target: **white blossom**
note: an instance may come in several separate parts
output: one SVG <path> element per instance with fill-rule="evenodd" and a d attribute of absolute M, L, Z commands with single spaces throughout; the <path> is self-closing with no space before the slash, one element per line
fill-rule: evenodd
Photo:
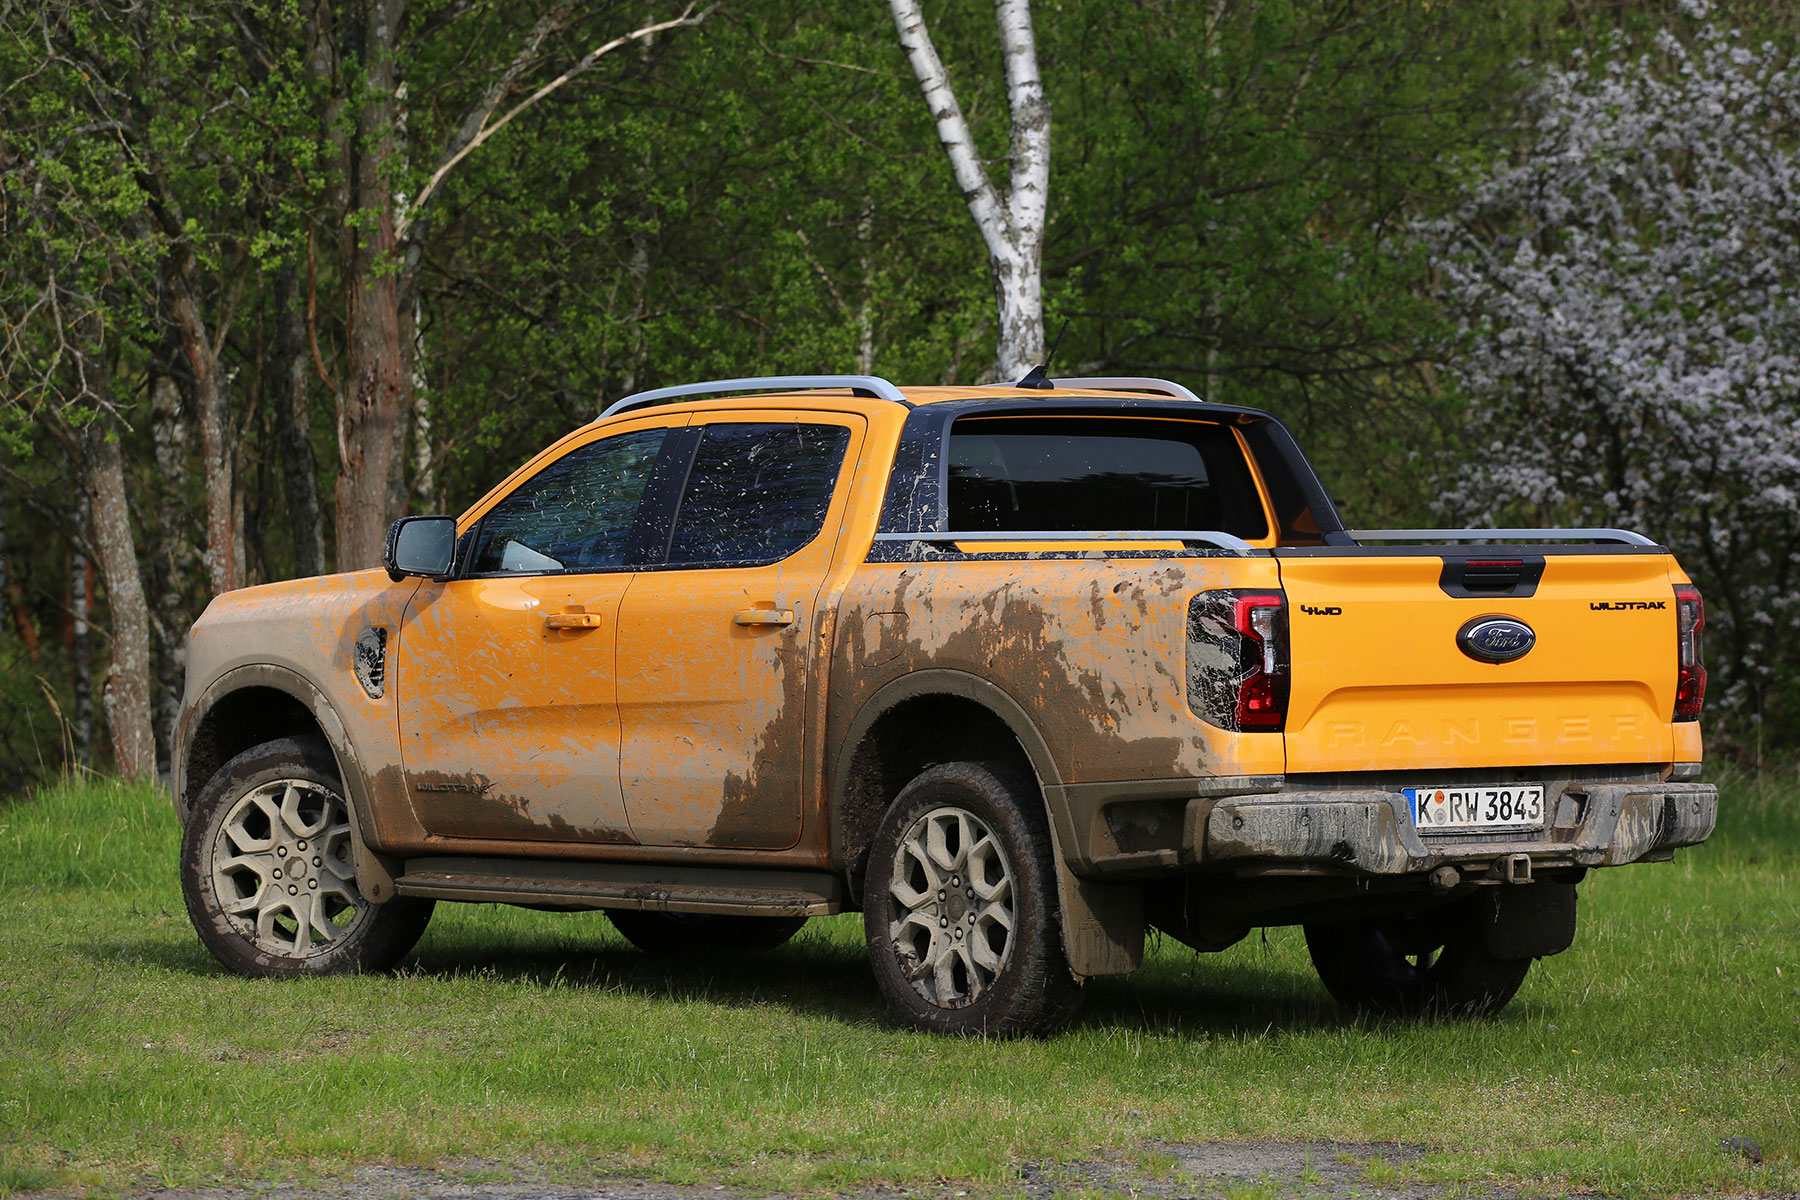
<path fill-rule="evenodd" d="M 1438 503 L 1450 519 L 1614 524 L 1637 528 L 1669 545 L 1708 595 L 1710 703 L 1757 721 L 1777 689 L 1800 677 L 1800 310 L 1792 288 L 1800 273 L 1800 64 L 1766 44 L 1747 48 L 1736 34 L 1702 23 L 1690 39 L 1662 32 L 1651 55 L 1543 71 L 1531 99 L 1524 152 L 1482 174 L 1458 212 L 1420 227 L 1463 333 L 1451 365 L 1471 403 L 1471 443 L 1489 447 L 1475 465 L 1445 474 Z M 1685 9 L 1702 20 L 1708 7 L 1694 0 Z"/>

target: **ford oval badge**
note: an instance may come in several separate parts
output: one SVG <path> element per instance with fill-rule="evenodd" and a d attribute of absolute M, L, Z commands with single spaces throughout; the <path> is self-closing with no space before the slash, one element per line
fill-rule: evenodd
<path fill-rule="evenodd" d="M 1521 620 L 1503 616 L 1482 616 L 1463 624 L 1457 635 L 1457 644 L 1466 655 L 1479 661 L 1497 663 L 1513 661 L 1525 656 L 1535 645 L 1535 632 Z"/>

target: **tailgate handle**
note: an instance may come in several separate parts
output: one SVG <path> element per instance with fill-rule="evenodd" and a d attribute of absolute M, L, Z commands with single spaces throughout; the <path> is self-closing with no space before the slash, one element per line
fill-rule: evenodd
<path fill-rule="evenodd" d="M 1439 582 L 1440 588 L 1450 596 L 1462 598 L 1496 597 L 1525 598 L 1533 595 L 1544 571 L 1545 561 L 1542 556 L 1521 556 L 1510 558 L 1445 559 Z"/>
<path fill-rule="evenodd" d="M 1462 585 L 1470 591 L 1493 592 L 1510 592 L 1521 581 L 1518 569 L 1494 568 L 1468 568 L 1462 574 Z"/>

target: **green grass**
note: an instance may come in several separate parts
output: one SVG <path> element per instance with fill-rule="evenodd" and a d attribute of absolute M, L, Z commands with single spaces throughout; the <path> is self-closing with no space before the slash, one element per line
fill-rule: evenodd
<path fill-rule="evenodd" d="M 599 914 L 550 914 L 487 906 L 442 906 L 421 948 L 398 975 L 274 983 L 228 977 L 199 946 L 178 898 L 174 816 L 160 794 L 104 784 L 59 788 L 0 809 L 0 1194 L 50 1187 L 102 1190 L 337 1176 L 366 1163 L 427 1167 L 474 1177 L 588 1178 L 613 1172 L 753 1188 L 810 1190 L 949 1179 L 1010 1190 L 1023 1163 L 1098 1157 L 1141 1162 L 1148 1140 L 1315 1139 L 1424 1145 L 1429 1152 L 1401 1167 L 1372 1166 L 1369 1182 L 1509 1183 L 1529 1193 L 1585 1189 L 1634 1194 L 1800 1191 L 1800 794 L 1731 784 L 1719 836 L 1673 863 L 1595 873 L 1581 889 L 1582 930 L 1572 951 L 1536 965 L 1517 1001 L 1496 1020 L 1420 1024 L 1355 1021 L 1332 1007 L 1312 974 L 1298 931 L 1278 930 L 1207 957 L 1163 941 L 1137 976 L 1096 982 L 1076 1029 L 1044 1043 L 956 1042 L 902 1032 L 889 1022 L 861 955 L 858 917 L 815 921 L 791 947 L 756 960 L 661 966 L 629 950 Z M 1759 1168 L 1715 1148 L 1733 1134 L 1757 1138 L 1767 1158 Z"/>

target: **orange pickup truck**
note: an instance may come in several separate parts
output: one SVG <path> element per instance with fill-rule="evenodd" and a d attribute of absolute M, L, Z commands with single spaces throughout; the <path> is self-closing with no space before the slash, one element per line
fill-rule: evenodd
<path fill-rule="evenodd" d="M 439 899 L 606 911 L 622 934 L 646 950 L 695 954 L 779 945 L 813 915 L 862 911 L 874 976 L 897 1016 L 918 1029 L 1003 1035 L 1054 1030 L 1075 1010 L 1086 978 L 1134 970 L 1151 926 L 1199 950 L 1222 950 L 1259 926 L 1301 924 L 1324 986 L 1344 1004 L 1392 1012 L 1488 1012 L 1508 1002 L 1534 960 L 1572 944 L 1576 886 L 1589 868 L 1664 860 L 1712 832 L 1717 790 L 1700 782 L 1703 602 L 1667 551 L 1625 530 L 1347 530 L 1290 433 L 1267 412 L 1205 403 L 1165 380 L 1041 378 L 1012 386 L 899 388 L 871 375 L 714 381 L 635 395 L 542 452 L 459 517 L 406 517 L 391 530 L 385 569 L 245 589 L 217 597 L 192 631 L 175 781 L 186 905 L 202 939 L 228 968 L 261 976 L 385 968 L 409 951 Z"/>

